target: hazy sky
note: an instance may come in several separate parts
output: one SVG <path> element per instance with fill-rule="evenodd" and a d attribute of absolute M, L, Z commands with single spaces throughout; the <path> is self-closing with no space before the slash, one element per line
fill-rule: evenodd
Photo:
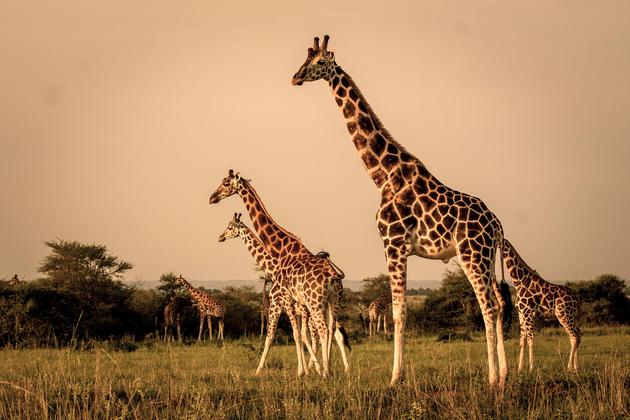
<path fill-rule="evenodd" d="M 0 1 L 0 277 L 17 273 L 31 279 L 47 250 L 43 241 L 59 238 L 107 245 L 112 252 L 136 264 L 127 279 L 153 280 L 171 270 L 194 279 L 254 279 L 253 261 L 240 241 L 216 242 L 234 212 L 245 210 L 237 195 L 211 207 L 207 199 L 231 167 L 250 179 L 277 221 L 302 238 L 311 251 L 327 249 L 351 280 L 383 272 L 387 268 L 374 219 L 379 199 L 378 192 L 364 171 L 327 85 L 323 81 L 292 87 L 290 78 L 303 62 L 313 36 L 328 33 L 339 64 L 351 74 L 386 127 L 443 182 L 456 189 L 481 197 L 502 221 L 506 235 L 529 264 L 550 280 L 585 279 L 607 271 L 630 278 L 629 246 L 630 228 L 630 1 L 476 1 L 340 2 L 223 2 L 103 1 Z M 438 279 L 446 266 L 441 262 L 411 258 L 409 279 Z"/>

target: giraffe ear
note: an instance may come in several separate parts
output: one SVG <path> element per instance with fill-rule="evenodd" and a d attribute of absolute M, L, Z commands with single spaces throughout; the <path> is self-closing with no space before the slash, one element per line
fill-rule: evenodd
<path fill-rule="evenodd" d="M 240 172 L 237 172 L 234 177 L 235 177 L 235 179 L 239 180 L 241 179 Z"/>

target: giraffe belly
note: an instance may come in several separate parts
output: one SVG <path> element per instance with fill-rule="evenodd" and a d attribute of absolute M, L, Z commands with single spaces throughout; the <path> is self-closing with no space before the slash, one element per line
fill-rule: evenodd
<path fill-rule="evenodd" d="M 453 257 L 456 255 L 456 247 L 454 242 L 452 241 L 443 246 L 443 243 L 436 243 L 426 240 L 422 241 L 416 234 L 411 241 L 411 253 L 420 257 L 429 259 L 442 260 L 445 264 Z"/>

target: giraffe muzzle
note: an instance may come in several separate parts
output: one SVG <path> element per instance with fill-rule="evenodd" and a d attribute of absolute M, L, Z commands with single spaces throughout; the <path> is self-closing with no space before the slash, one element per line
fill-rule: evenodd
<path fill-rule="evenodd" d="M 212 194 L 209 198 L 209 204 L 215 204 L 219 202 L 220 200 L 218 194 Z"/>
<path fill-rule="evenodd" d="M 303 78 L 297 74 L 292 78 L 292 85 L 295 86 L 301 86 L 304 82 Z"/>

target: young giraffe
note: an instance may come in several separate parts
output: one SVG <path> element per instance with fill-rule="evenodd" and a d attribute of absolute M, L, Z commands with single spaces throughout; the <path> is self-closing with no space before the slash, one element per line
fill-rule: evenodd
<path fill-rule="evenodd" d="M 368 308 L 369 322 L 369 336 L 371 337 L 379 332 L 381 319 L 382 318 L 384 334 L 387 335 L 387 313 L 391 306 L 392 299 L 391 298 L 391 293 L 385 293 L 371 302 Z"/>
<path fill-rule="evenodd" d="M 174 295 L 169 301 L 164 310 L 164 341 L 172 341 L 172 329 L 175 325 L 176 328 L 178 340 L 181 344 L 182 340 L 181 329 L 181 320 L 182 310 L 186 299 L 180 296 Z"/>
<path fill-rule="evenodd" d="M 552 284 L 542 279 L 538 273 L 527 265 L 508 240 L 504 240 L 504 246 L 503 253 L 506 266 L 517 291 L 517 307 L 519 316 L 520 332 L 520 350 L 518 368 L 518 373 L 522 370 L 524 362 L 524 355 L 526 340 L 529 350 L 529 370 L 533 371 L 534 363 L 533 347 L 534 343 L 534 321 L 537 316 L 554 314 L 569 336 L 571 347 L 567 370 L 578 372 L 577 352 L 581 339 L 581 334 L 578 324 L 579 296 L 572 290 L 565 286 Z"/>
<path fill-rule="evenodd" d="M 311 356 L 310 363 L 314 363 L 318 374 L 321 370 L 316 358 L 317 344 L 317 334 L 315 326 L 308 314 L 307 308 L 303 305 L 297 305 L 301 308 L 296 309 L 296 304 L 288 287 L 276 278 L 279 267 L 278 260 L 266 250 L 263 244 L 256 236 L 240 219 L 240 214 L 235 214 L 233 219 L 219 238 L 219 243 L 231 238 L 239 237 L 243 240 L 257 264 L 272 280 L 272 286 L 269 296 L 269 315 L 267 331 L 267 338 L 261 360 L 257 369 L 257 374 L 261 371 L 264 365 L 269 348 L 274 339 L 278 319 L 283 308 L 291 321 L 297 350 L 298 362 L 298 376 L 308 371 L 300 341 L 299 333 L 300 329 L 295 318 L 298 312 L 302 318 L 301 337 Z M 347 359 L 343 347 L 343 343 L 338 340 L 346 372 L 348 368 Z M 332 263 L 328 259 L 328 254 L 319 257 L 328 262 L 329 269 L 336 275 Z M 306 334 L 307 324 L 310 330 L 313 343 L 312 347 Z M 332 305 L 338 304 L 341 295 L 338 288 L 334 288 L 338 297 Z M 340 330 L 337 324 L 339 334 L 343 334 Z M 341 284 L 340 280 L 334 282 Z"/>
<path fill-rule="evenodd" d="M 280 281 L 274 281 L 269 294 L 270 303 L 269 308 L 269 318 L 267 328 L 267 339 L 265 343 L 265 350 L 255 374 L 259 374 L 264 365 L 269 348 L 266 343 L 272 344 L 275 333 L 278 319 L 283 309 L 288 315 L 292 328 L 295 343 L 298 362 L 298 376 L 302 376 L 306 372 L 303 349 L 300 342 L 300 328 L 298 323 L 295 305 L 288 289 Z M 218 241 L 223 242 L 227 239 L 239 237 L 243 240 L 248 250 L 256 262 L 257 266 L 265 272 L 265 274 L 273 279 L 276 274 L 275 270 L 278 264 L 277 259 L 267 252 L 258 238 L 241 222 L 239 214 L 235 213 L 233 219 L 228 225 L 225 231 L 219 237 Z M 308 349 L 308 342 L 306 341 Z"/>
<path fill-rule="evenodd" d="M 320 343 L 323 349 L 322 353 L 323 375 L 328 377 L 329 371 L 328 355 L 330 347 L 328 343 L 332 338 L 327 332 L 333 330 L 336 320 L 333 312 L 329 312 L 329 326 L 327 327 L 325 319 L 325 311 L 329 286 L 343 279 L 343 275 L 329 259 L 312 254 L 303 244 L 300 239 L 277 224 L 265 208 L 264 204 L 249 182 L 230 169 L 227 177 L 224 178 L 219 186 L 209 199 L 210 204 L 217 203 L 223 199 L 237 193 L 241 197 L 248 211 L 257 234 L 268 252 L 274 257 L 278 259 L 278 269 L 275 275 L 276 279 L 283 282 L 291 292 L 293 299 L 301 306 L 305 308 L 315 324 Z M 343 342 L 342 334 L 335 334 L 336 341 Z"/>
<path fill-rule="evenodd" d="M 266 322 L 268 325 L 269 314 L 269 309 L 270 303 L 269 292 L 267 289 L 267 284 L 272 282 L 269 276 L 265 276 L 263 280 L 262 301 L 260 313 L 261 321 L 261 326 L 260 337 L 262 337 L 264 333 L 264 328 Z"/>
<path fill-rule="evenodd" d="M 496 384 L 498 377 L 500 386 L 504 385 L 508 372 L 503 341 L 502 314 L 504 303 L 494 274 L 496 249 L 502 247 L 503 231 L 498 219 L 479 198 L 449 188 L 428 171 L 424 164 L 396 141 L 384 127 L 351 78 L 335 61 L 334 53 L 326 50 L 329 37 L 325 36 L 321 49 L 316 37 L 313 47 L 309 48 L 306 60 L 291 80 L 294 85 L 301 85 L 305 82 L 323 79 L 327 81 L 346 122 L 346 126 L 365 168 L 381 193 L 381 203 L 376 215 L 378 229 L 383 240 L 391 285 L 394 328 L 394 356 L 391 385 L 400 381 L 403 365 L 403 340 L 406 315 L 405 295 L 406 291 L 407 259 L 412 255 L 445 261 L 457 256 L 474 290 L 483 314 L 486 333 L 490 385 Z"/>
<path fill-rule="evenodd" d="M 209 331 L 209 339 L 212 340 L 212 319 L 213 317 L 218 319 L 218 329 L 217 338 L 223 341 L 224 335 L 224 320 L 226 309 L 222 303 L 203 292 L 195 288 L 186 280 L 180 275 L 176 280 L 177 283 L 183 285 L 187 290 L 189 294 L 196 303 L 200 316 L 200 324 L 199 328 L 198 341 L 201 341 L 204 324 L 204 322 L 207 318 L 207 322 Z"/>

